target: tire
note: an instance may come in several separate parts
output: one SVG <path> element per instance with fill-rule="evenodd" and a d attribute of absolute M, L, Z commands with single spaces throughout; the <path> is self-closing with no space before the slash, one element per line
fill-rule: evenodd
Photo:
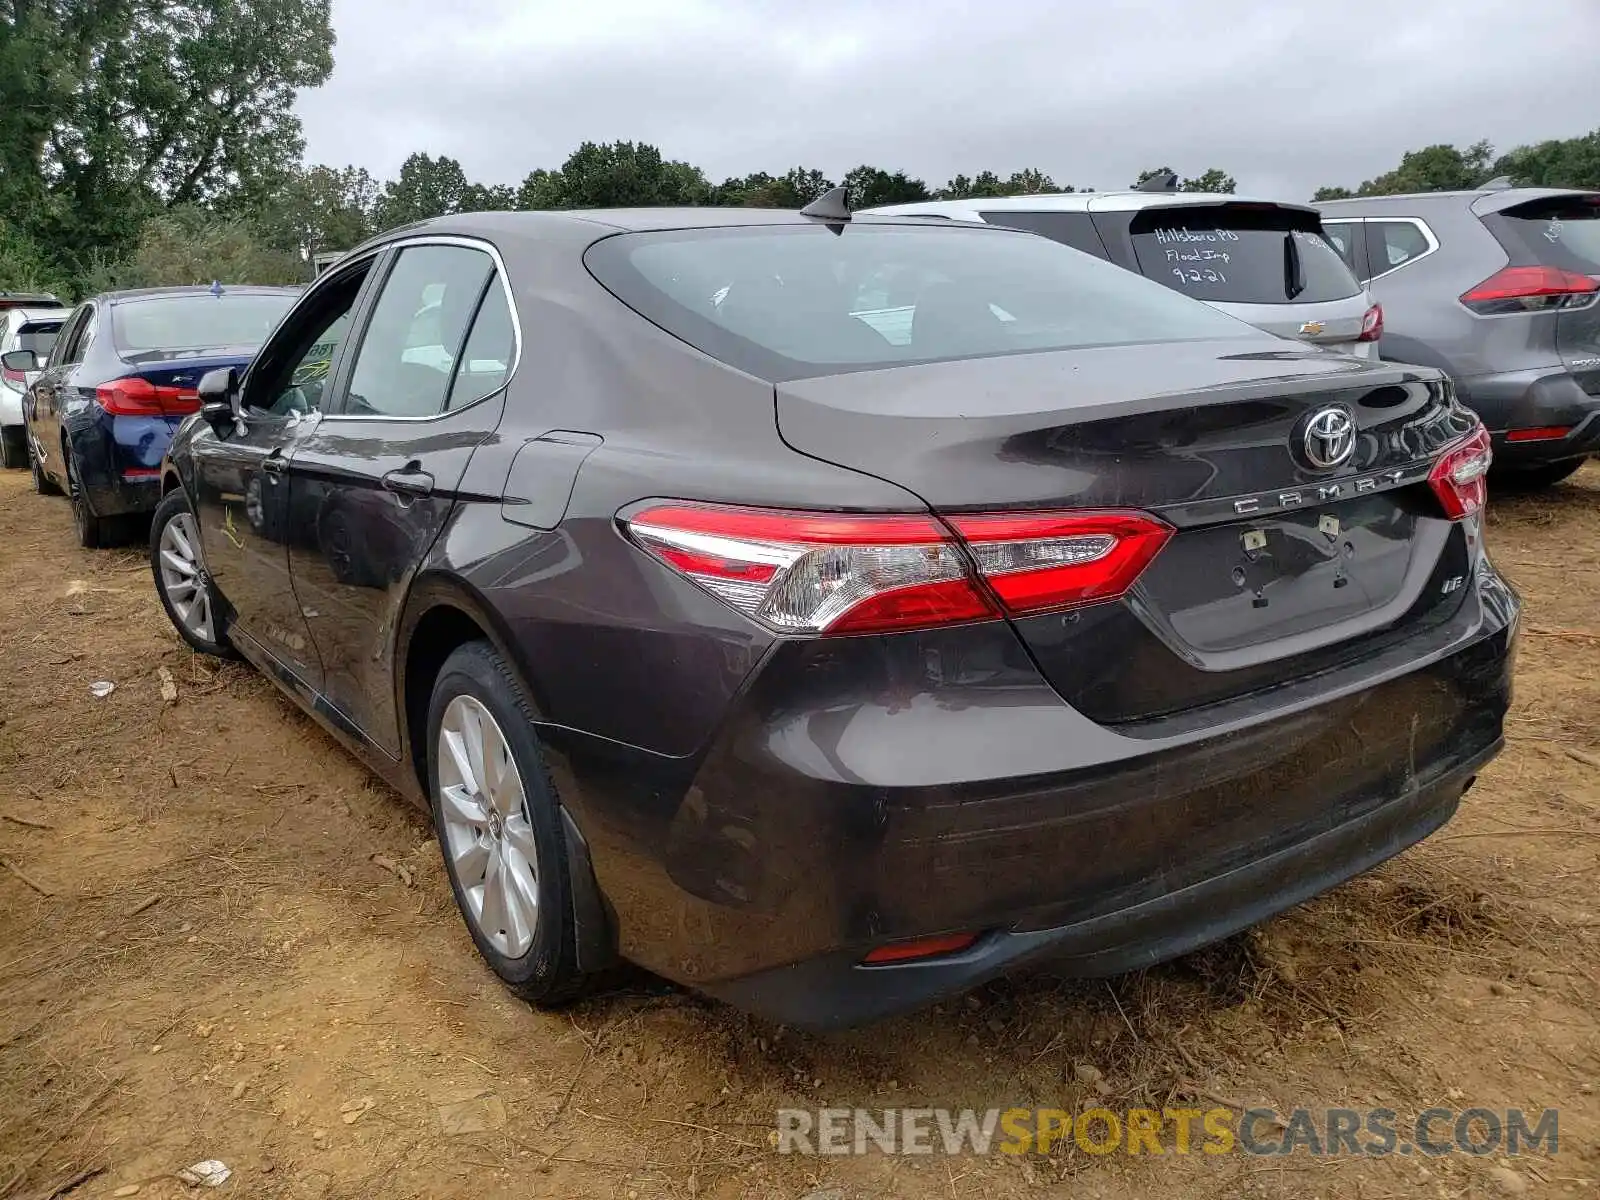
<path fill-rule="evenodd" d="M 487 642 L 471 642 L 459 648 L 446 660 L 435 682 L 428 712 L 428 785 L 435 830 L 456 903 L 481 956 L 513 993 L 536 1005 L 553 1008 L 583 993 L 589 978 L 578 969 L 569 867 L 558 803 L 534 731 L 534 715 L 519 680 Z M 460 768 L 461 757 L 441 745 L 441 735 L 448 727 L 455 745 L 462 746 L 471 722 L 486 716 L 483 757 L 496 761 L 495 744 L 508 751 L 510 771 L 500 789 L 488 789 L 502 808 L 486 806 L 467 753 L 467 770 Z M 537 899 L 530 926 L 527 896 Z M 446 812 L 445 788 L 453 794 Z"/>
<path fill-rule="evenodd" d="M 47 475 L 41 462 L 34 453 L 30 442 L 28 451 L 34 489 L 37 494 L 45 496 L 57 496 L 61 495 L 61 490 Z"/>
<path fill-rule="evenodd" d="M 229 613 L 204 567 L 197 527 L 185 492 L 179 487 L 168 493 L 159 504 L 152 519 L 149 543 L 149 556 L 157 594 L 172 624 L 186 644 L 199 652 L 222 658 L 238 657 L 228 640 Z M 179 569 L 177 559 L 185 560 L 195 568 L 193 573 Z M 186 592 L 182 583 L 192 579 L 194 592 Z M 185 553 L 177 541 L 188 544 L 190 553 Z M 203 610 L 195 610 L 193 604 L 203 604 Z M 163 558 L 170 553 L 176 558 Z"/>
<path fill-rule="evenodd" d="M 75 531 L 79 545 L 87 549 L 106 548 L 116 543 L 115 528 L 112 522 L 95 514 L 79 482 L 76 467 L 70 452 L 64 448 L 63 459 L 67 482 L 67 493 L 71 504 Z"/>
<path fill-rule="evenodd" d="M 1497 469 L 1491 475 L 1491 485 L 1502 490 L 1517 492 L 1532 492 L 1546 489 L 1572 476 L 1585 465 L 1586 459 L 1579 458 L 1534 467 Z"/>
<path fill-rule="evenodd" d="M 22 427 L 2 427 L 0 431 L 0 468 L 9 469 L 19 469 L 28 465 L 29 457 Z"/>

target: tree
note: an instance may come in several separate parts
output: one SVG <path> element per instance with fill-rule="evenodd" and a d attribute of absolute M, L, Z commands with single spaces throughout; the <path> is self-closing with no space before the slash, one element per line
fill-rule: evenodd
<path fill-rule="evenodd" d="M 352 248 L 375 232 L 375 215 L 380 195 L 380 185 L 364 168 L 317 166 L 293 172 L 278 192 L 257 205 L 251 215 L 264 240 L 273 247 L 294 252 L 304 247 L 314 253 L 326 250 Z"/>
<path fill-rule="evenodd" d="M 795 167 L 782 176 L 774 177 L 765 172 L 756 172 L 741 178 L 732 176 L 714 189 L 710 202 L 716 205 L 792 209 L 801 208 L 836 185 L 819 170 Z"/>
<path fill-rule="evenodd" d="M 1463 151 L 1452 145 L 1437 144 L 1403 154 L 1399 165 L 1393 170 L 1361 184 L 1357 194 L 1365 196 L 1477 188 L 1492 176 L 1492 147 L 1488 141 L 1478 141 Z"/>
<path fill-rule="evenodd" d="M 444 155 L 436 159 L 424 153 L 413 153 L 402 165 L 398 178 L 385 185 L 374 214 L 377 229 L 383 230 L 458 211 L 469 186 L 459 162 Z"/>
<path fill-rule="evenodd" d="M 1566 140 L 1553 140 L 1515 148 L 1495 161 L 1491 170 L 1494 175 L 1509 175 L 1517 185 L 1576 188 L 1600 188 L 1600 128 L 1588 134 Z"/>
<path fill-rule="evenodd" d="M 1180 189 L 1187 192 L 1205 192 L 1231 194 L 1236 190 L 1236 181 L 1232 176 L 1217 168 L 1210 168 L 1197 177 L 1183 180 L 1180 185 Z"/>
<path fill-rule="evenodd" d="M 458 203 L 458 211 L 471 212 L 507 211 L 518 207 L 518 191 L 507 185 L 494 185 L 468 184 L 464 190 Z"/>
<path fill-rule="evenodd" d="M 891 173 L 862 164 L 845 175 L 843 182 L 848 191 L 849 207 L 855 210 L 891 204 L 915 202 L 932 198 L 924 181 L 908 177 L 903 171 Z"/>
<path fill-rule="evenodd" d="M 94 253 L 131 248 L 144 218 L 160 208 L 192 204 L 236 208 L 277 188 L 295 165 L 303 146 L 293 104 L 298 90 L 322 83 L 331 71 L 333 37 L 326 0 L 0 0 L 0 207 L 68 269 L 81 269 Z"/>
<path fill-rule="evenodd" d="M 267 246 L 245 220 L 213 214 L 197 207 L 179 207 L 153 218 L 145 224 L 134 254 L 126 262 L 102 268 L 93 289 L 223 283 L 287 284 L 305 282 L 312 269 L 296 255 Z"/>
<path fill-rule="evenodd" d="M 564 181 L 560 172 L 541 168 L 533 171 L 526 177 L 517 192 L 514 207 L 519 210 L 544 210 L 561 207 L 564 190 Z"/>
<path fill-rule="evenodd" d="M 1132 186 L 1137 188 L 1149 180 L 1157 176 L 1176 173 L 1169 165 L 1140 171 Z"/>
<path fill-rule="evenodd" d="M 1355 194 L 1348 189 L 1336 186 L 1326 186 L 1318 189 L 1311 199 L 1315 202 L 1350 198 Z"/>
<path fill-rule="evenodd" d="M 604 145 L 584 141 L 561 167 L 560 207 L 574 208 L 705 204 L 712 199 L 712 188 L 700 169 L 683 162 L 664 161 L 659 150 L 650 144 L 619 141 Z"/>

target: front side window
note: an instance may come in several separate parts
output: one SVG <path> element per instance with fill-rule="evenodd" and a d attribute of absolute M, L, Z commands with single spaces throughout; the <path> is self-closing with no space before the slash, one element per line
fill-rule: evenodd
<path fill-rule="evenodd" d="M 453 245 L 421 245 L 401 250 L 377 298 L 351 373 L 346 411 L 350 414 L 418 418 L 445 412 L 455 371 L 472 320 L 494 272 L 494 260 L 484 251 Z"/>
<path fill-rule="evenodd" d="M 882 224 L 863 220 L 838 229 L 822 225 L 736 227 L 621 234 L 592 245 L 585 261 L 600 283 L 645 317 L 698 349 L 742 370 L 774 381 L 959 358 L 1125 344 L 1266 337 L 1243 323 L 1111 265 L 1030 233 L 956 226 Z"/>
<path fill-rule="evenodd" d="M 349 331 L 355 305 L 371 261 L 364 262 L 317 287 L 307 299 L 306 306 L 264 346 L 251 369 L 244 396 L 249 407 L 277 416 L 323 411 L 326 391 L 336 356 Z"/>

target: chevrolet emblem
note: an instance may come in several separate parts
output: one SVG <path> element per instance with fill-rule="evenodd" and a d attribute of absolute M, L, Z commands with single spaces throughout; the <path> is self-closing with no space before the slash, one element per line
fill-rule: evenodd
<path fill-rule="evenodd" d="M 1323 323 L 1315 321 L 1307 321 L 1300 326 L 1299 333 L 1302 336 L 1314 336 L 1322 334 L 1325 327 Z"/>

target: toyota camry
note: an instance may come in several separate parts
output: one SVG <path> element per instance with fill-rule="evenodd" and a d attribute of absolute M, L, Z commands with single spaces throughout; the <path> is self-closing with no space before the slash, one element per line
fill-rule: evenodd
<path fill-rule="evenodd" d="M 197 650 L 248 658 L 394 787 L 430 808 L 451 886 L 476 949 L 513 991 L 543 1005 L 568 999 L 618 957 L 777 1021 L 810 1028 L 844 1027 L 922 1005 L 1039 962 L 1088 976 L 1143 967 L 1231 934 L 1362 872 L 1440 827 L 1501 744 L 1519 602 L 1484 553 L 1486 434 L 1436 370 L 1349 358 L 1276 338 L 1149 280 L 1028 232 L 908 217 L 853 217 L 835 194 L 800 212 L 701 209 L 460 215 L 391 231 L 344 257 L 298 300 L 246 371 L 214 370 L 167 457 L 149 551 L 157 590 L 179 633 Z"/>

